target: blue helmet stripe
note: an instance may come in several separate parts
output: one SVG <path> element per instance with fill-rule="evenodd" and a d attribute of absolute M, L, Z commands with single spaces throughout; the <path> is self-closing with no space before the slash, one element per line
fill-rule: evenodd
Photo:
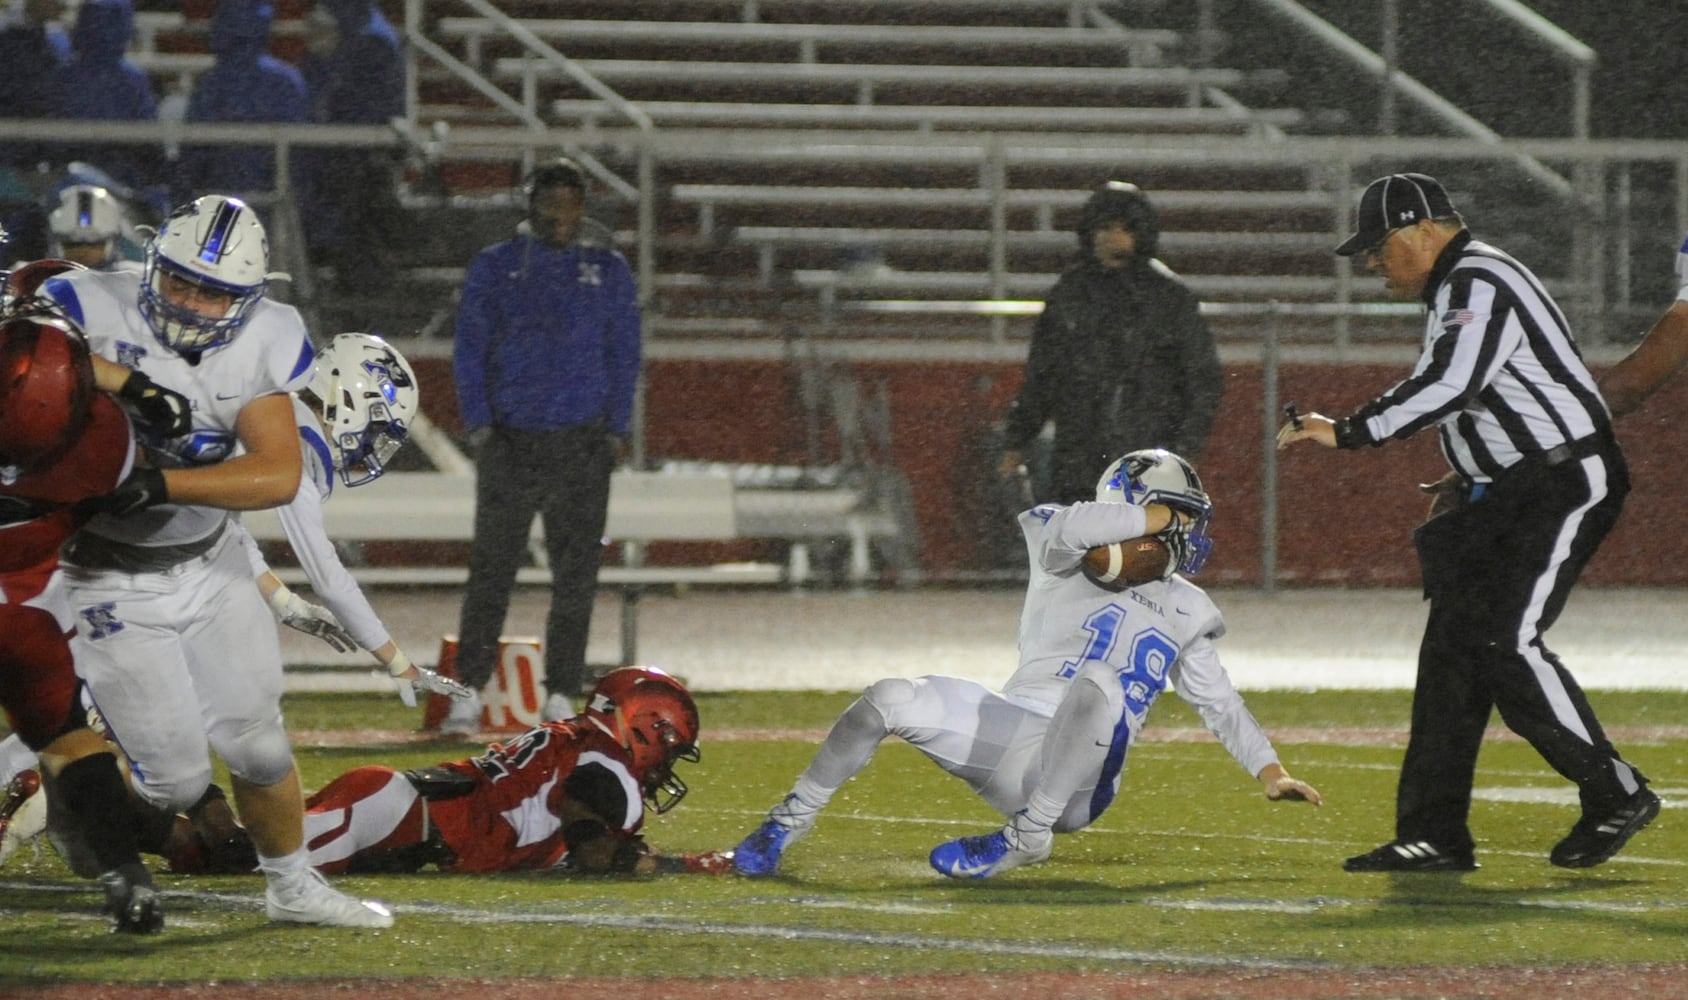
<path fill-rule="evenodd" d="M 222 202 L 213 218 L 209 229 L 201 244 L 199 258 L 208 264 L 217 262 L 224 253 L 224 246 L 242 210 L 237 202 L 230 200 Z"/>

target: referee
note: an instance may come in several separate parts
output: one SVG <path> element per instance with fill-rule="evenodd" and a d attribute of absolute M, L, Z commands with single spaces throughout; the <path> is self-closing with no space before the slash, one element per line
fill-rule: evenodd
<path fill-rule="evenodd" d="M 1452 472 L 1435 486 L 1431 516 L 1414 537 L 1430 609 L 1419 655 L 1410 734 L 1397 791 L 1395 840 L 1344 862 L 1347 871 L 1467 871 L 1477 867 L 1468 819 L 1476 758 L 1492 708 L 1556 770 L 1579 786 L 1582 816 L 1550 853 L 1552 864 L 1576 869 L 1602 864 L 1657 815 L 1661 804 L 1642 774 L 1613 749 L 1579 685 L 1541 638 L 1562 610 L 1574 581 L 1618 518 L 1629 484 L 1625 461 L 1613 435 L 1610 414 L 1578 352 L 1564 315 L 1529 270 L 1501 250 L 1472 238 L 1441 184 L 1420 173 L 1379 177 L 1361 195 L 1357 232 L 1335 249 L 1339 256 L 1359 255 L 1398 300 L 1420 299 L 1427 309 L 1423 351 L 1410 376 L 1339 421 L 1314 414 L 1293 419 L 1278 431 L 1279 448 L 1303 439 L 1346 450 L 1403 438 L 1435 425 Z"/>

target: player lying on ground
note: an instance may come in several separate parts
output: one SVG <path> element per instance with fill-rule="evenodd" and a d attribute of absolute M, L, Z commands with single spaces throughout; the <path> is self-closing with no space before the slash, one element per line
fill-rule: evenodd
<path fill-rule="evenodd" d="M 1174 453 L 1157 450 L 1130 452 L 1107 468 L 1097 485 L 1096 502 L 1038 505 L 1018 516 L 1030 559 L 1030 576 L 1019 633 L 1020 666 L 999 694 L 971 680 L 942 676 L 878 680 L 842 714 L 791 791 L 734 850 L 735 870 L 748 875 L 773 875 L 786 850 L 806 834 L 838 788 L 868 764 L 881 740 L 897 734 L 968 785 L 1009 821 L 998 831 L 941 844 L 929 855 L 932 867 L 951 878 L 981 878 L 1049 858 L 1054 835 L 1084 828 L 1101 816 L 1118 793 L 1125 757 L 1158 694 L 1169 684 L 1201 713 L 1204 723 L 1274 800 L 1322 801 L 1316 789 L 1290 776 L 1224 671 L 1213 643 L 1225 632 L 1220 613 L 1205 593 L 1180 574 L 1197 572 L 1212 546 L 1205 532 L 1212 508 L 1193 469 Z M 1124 588 L 1095 582 L 1083 565 L 1090 550 L 1149 535 L 1165 542 L 1166 561 Z"/>
<path fill-rule="evenodd" d="M 612 670 L 597 683 L 582 714 L 566 721 L 545 723 L 504 744 L 492 744 L 482 756 L 403 772 L 380 766 L 359 767 L 337 778 L 307 800 L 306 836 L 313 866 L 327 873 L 414 872 L 430 864 L 452 872 L 493 872 L 555 868 L 594 873 L 718 872 L 731 870 L 723 854 L 665 856 L 654 853 L 639 835 L 647 806 L 659 814 L 673 808 L 688 790 L 673 770 L 676 762 L 698 760 L 699 716 L 685 685 L 657 667 L 637 666 Z"/>

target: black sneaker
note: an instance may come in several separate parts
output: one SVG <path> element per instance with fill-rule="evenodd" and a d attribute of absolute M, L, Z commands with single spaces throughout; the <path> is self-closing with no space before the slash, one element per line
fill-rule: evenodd
<path fill-rule="evenodd" d="M 1409 841 L 1394 840 L 1369 852 L 1346 859 L 1343 866 L 1347 872 L 1417 872 L 1472 871 L 1479 867 L 1471 851 L 1455 852 L 1442 849 L 1425 840 Z"/>
<path fill-rule="evenodd" d="M 1551 851 L 1550 860 L 1553 865 L 1568 868 L 1586 868 L 1596 866 L 1610 859 L 1637 833 L 1658 816 L 1662 801 L 1650 789 L 1642 787 L 1619 808 L 1610 814 L 1597 817 L 1584 816 Z"/>
<path fill-rule="evenodd" d="M 115 933 L 149 934 L 159 932 L 164 924 L 164 917 L 158 896 L 149 872 L 139 862 L 125 864 L 100 875 L 99 879 L 105 892 L 106 901 L 105 912 L 113 919 L 111 930 Z"/>

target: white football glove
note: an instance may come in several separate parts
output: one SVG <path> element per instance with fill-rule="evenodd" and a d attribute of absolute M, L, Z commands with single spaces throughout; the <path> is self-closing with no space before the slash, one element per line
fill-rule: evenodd
<path fill-rule="evenodd" d="M 402 703 L 407 707 L 414 708 L 417 704 L 416 692 L 420 691 L 444 695 L 454 700 L 466 700 L 474 696 L 473 689 L 433 671 L 415 665 L 404 651 L 400 650 L 386 667 Z M 415 676 L 406 677 L 412 670 Z"/>
<path fill-rule="evenodd" d="M 351 652 L 358 648 L 357 643 L 329 610 L 311 603 L 300 597 L 284 585 L 279 587 L 269 598 L 271 610 L 282 624 L 321 639 L 340 652 Z"/>

